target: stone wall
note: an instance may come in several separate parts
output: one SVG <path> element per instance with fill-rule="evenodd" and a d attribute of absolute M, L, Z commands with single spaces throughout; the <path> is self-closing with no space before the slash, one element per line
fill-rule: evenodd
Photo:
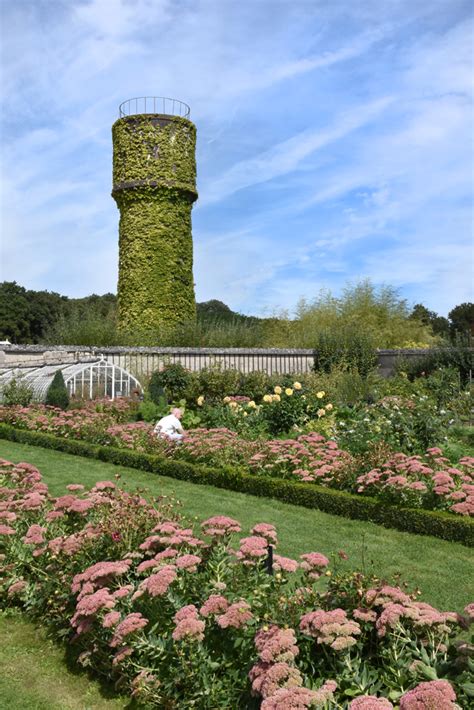
<path fill-rule="evenodd" d="M 0 350 L 0 368 L 41 366 L 56 363 L 64 364 L 80 361 L 97 359 L 102 355 L 111 362 L 131 372 L 140 380 L 149 377 L 154 370 L 163 368 L 166 363 L 178 362 L 191 371 L 198 371 L 204 367 L 217 363 L 226 368 L 234 368 L 242 372 L 263 371 L 269 374 L 300 374 L 310 372 L 313 365 L 313 350 L 303 349 L 199 348 L 177 348 L 113 347 L 99 348 L 71 346 L 11 345 Z M 424 350 L 379 350 L 378 357 L 380 374 L 387 377 L 392 374 L 396 360 L 402 357 L 407 358 L 416 357 L 429 352 Z"/>

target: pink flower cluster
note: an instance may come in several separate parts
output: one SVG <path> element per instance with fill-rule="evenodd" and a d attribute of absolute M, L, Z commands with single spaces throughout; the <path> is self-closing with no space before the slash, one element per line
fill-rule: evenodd
<path fill-rule="evenodd" d="M 107 586 L 113 578 L 127 573 L 131 564 L 131 558 L 117 561 L 103 561 L 93 564 L 81 573 L 74 576 L 71 587 L 71 591 L 75 594 L 81 593 L 85 586 L 91 590 Z"/>
<path fill-rule="evenodd" d="M 223 614 L 216 617 L 218 625 L 222 628 L 233 628 L 238 629 L 249 622 L 253 619 L 253 613 L 252 615 L 250 604 L 243 600 L 231 604 Z"/>
<path fill-rule="evenodd" d="M 255 636 L 255 644 L 260 659 L 267 663 L 273 663 L 281 661 L 290 662 L 294 660 L 298 654 L 299 650 L 296 644 L 296 638 L 293 629 L 282 629 L 275 625 L 269 627 L 265 627 L 259 630 Z"/>
<path fill-rule="evenodd" d="M 201 527 L 204 534 L 216 538 L 222 538 L 241 531 L 241 528 L 239 523 L 233 519 L 225 516 L 215 516 L 208 519 L 201 524 Z"/>
<path fill-rule="evenodd" d="M 140 549 L 146 551 L 152 551 L 158 547 L 180 547 L 184 546 L 191 547 L 198 547 L 204 544 L 201 540 L 195 537 L 192 528 L 184 528 L 178 523 L 169 521 L 157 524 L 152 530 L 153 533 L 159 533 L 150 536 L 140 545 Z"/>
<path fill-rule="evenodd" d="M 300 436 L 295 439 L 283 440 L 270 440 L 259 446 L 259 450 L 247 461 L 251 470 L 258 472 L 262 471 L 282 478 L 295 477 L 300 481 L 311 482 L 330 486 L 335 483 L 353 463 L 351 455 L 339 449 L 335 441 L 327 440 L 317 432 Z"/>
<path fill-rule="evenodd" d="M 129 613 L 116 627 L 113 636 L 109 644 L 112 647 L 116 647 L 122 645 L 125 638 L 144 628 L 149 623 L 147 619 L 143 617 L 141 613 Z"/>
<path fill-rule="evenodd" d="M 390 701 L 384 698 L 378 697 L 371 695 L 365 695 L 354 699 L 349 706 L 349 710 L 393 710 L 393 706 Z"/>
<path fill-rule="evenodd" d="M 268 549 L 268 542 L 264 537 L 256 536 L 249 537 L 243 538 L 240 541 L 240 547 L 235 556 L 246 565 L 251 566 L 263 558 L 267 557 Z"/>
<path fill-rule="evenodd" d="M 165 565 L 155 573 L 148 577 L 140 583 L 137 590 L 132 597 L 132 599 L 138 598 L 145 593 L 152 597 L 163 596 L 171 585 L 177 578 L 176 568 L 171 565 Z"/>
<path fill-rule="evenodd" d="M 229 603 L 224 596 L 212 594 L 208 598 L 201 607 L 200 612 L 201 616 L 206 617 L 218 615 L 225 613 L 229 607 Z"/>
<path fill-rule="evenodd" d="M 300 621 L 300 630 L 307 635 L 316 639 L 317 643 L 323 644 L 329 646 L 337 651 L 341 650 L 345 650 L 358 643 L 355 637 L 361 633 L 361 629 L 358 623 L 347 618 L 347 614 L 345 610 L 339 608 L 334 610 L 328 611 L 319 610 L 303 615 Z"/>
<path fill-rule="evenodd" d="M 175 628 L 172 634 L 173 639 L 176 641 L 185 640 L 202 641 L 204 637 L 205 626 L 205 622 L 199 619 L 197 608 L 193 605 L 188 605 L 181 608 L 174 616 Z"/>
<path fill-rule="evenodd" d="M 441 612 L 427 603 L 414 601 L 411 597 L 398 588 L 386 585 L 378 589 L 370 589 L 366 592 L 365 599 L 368 605 L 375 608 L 379 607 L 379 611 L 375 625 L 379 637 L 384 637 L 390 629 L 395 629 L 399 623 L 407 622 L 413 627 L 421 632 L 429 628 L 441 635 L 449 633 L 451 629 L 450 624 L 458 624 L 458 614 L 451 612 Z M 370 610 L 365 610 L 368 619 Z M 357 618 L 360 618 L 360 610 Z M 356 610 L 353 615 L 356 616 Z"/>
<path fill-rule="evenodd" d="M 300 565 L 307 575 L 310 580 L 314 580 L 318 579 L 329 564 L 328 558 L 321 554 L 312 552 L 301 555 L 303 561 Z"/>
<path fill-rule="evenodd" d="M 400 701 L 400 710 L 439 710 L 455 710 L 458 706 L 455 705 L 456 695 L 452 687 L 448 681 L 444 680 L 437 680 L 433 681 L 420 683 L 417 687 L 403 695 Z"/>
<path fill-rule="evenodd" d="M 261 710 L 306 710 L 306 708 L 322 707 L 333 698 L 333 693 L 337 686 L 334 681 L 326 681 L 320 689 L 316 691 L 301 687 L 280 688 L 268 698 L 263 701 L 261 705 Z"/>
<path fill-rule="evenodd" d="M 376 468 L 357 478 L 357 492 L 372 495 L 383 495 L 391 502 L 438 509 L 445 509 L 458 514 L 469 516 L 474 515 L 474 458 L 465 456 L 461 459 L 456 467 L 452 466 L 447 458 L 443 457 L 440 448 L 427 449 L 426 457 L 397 453 L 379 468 Z"/>
<path fill-rule="evenodd" d="M 252 694 L 263 698 L 262 708 L 269 710 L 286 710 L 290 708 L 305 708 L 324 704 L 332 699 L 337 686 L 334 681 L 328 681 L 316 691 L 303 688 L 303 679 L 295 664 L 295 660 L 299 652 L 294 631 L 290 629 L 283 629 L 273 624 L 268 627 L 264 627 L 257 632 L 254 639 L 258 654 L 259 660 L 252 668 L 249 673 L 249 677 L 252 684 Z"/>

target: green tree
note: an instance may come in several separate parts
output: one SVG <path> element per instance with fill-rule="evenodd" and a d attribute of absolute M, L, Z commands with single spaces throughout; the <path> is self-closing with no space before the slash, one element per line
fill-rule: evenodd
<path fill-rule="evenodd" d="M 422 304 L 416 304 L 413 308 L 412 312 L 410 315 L 410 319 L 420 321 L 423 325 L 430 326 L 434 334 L 445 338 L 449 337 L 450 327 L 448 319 L 442 316 L 440 316 L 435 312 L 428 309 Z"/>
<path fill-rule="evenodd" d="M 453 336 L 457 333 L 463 334 L 469 337 L 474 335 L 474 303 L 466 302 L 456 306 L 449 312 L 448 317 L 450 321 L 451 332 Z"/>
<path fill-rule="evenodd" d="M 14 343 L 22 343 L 27 342 L 30 336 L 29 304 L 26 290 L 15 282 L 4 282 L 0 284 L 0 335 L 2 339 L 8 339 Z"/>
<path fill-rule="evenodd" d="M 0 286 L 0 336 L 6 338 L 15 343 L 37 343 L 42 339 L 46 330 L 51 327 L 62 314 L 67 307 L 68 299 L 56 293 L 41 291 L 28 290 L 14 282 L 2 282 Z"/>
<path fill-rule="evenodd" d="M 55 374 L 51 383 L 47 391 L 45 403 L 50 406 L 58 407 L 65 410 L 69 404 L 69 395 L 65 384 L 63 375 L 61 370 L 58 370 Z"/>
<path fill-rule="evenodd" d="M 422 322 L 410 318 L 410 309 L 406 300 L 401 298 L 397 290 L 390 286 L 375 287 L 368 279 L 354 284 L 347 284 L 340 297 L 335 297 L 329 290 L 323 290 L 315 300 L 310 302 L 304 300 L 299 303 L 295 320 L 292 327 L 295 334 L 295 347 L 314 347 L 319 333 L 346 330 L 363 333 L 365 337 L 370 339 L 375 348 L 401 348 L 412 344 L 429 345 L 436 342 L 430 327 Z"/>

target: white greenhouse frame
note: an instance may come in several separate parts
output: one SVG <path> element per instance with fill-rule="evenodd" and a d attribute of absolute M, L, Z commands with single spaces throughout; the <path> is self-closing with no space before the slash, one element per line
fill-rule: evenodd
<path fill-rule="evenodd" d="M 119 366 L 102 358 L 97 361 L 80 362 L 72 364 L 55 364 L 38 367 L 15 368 L 0 370 L 0 400 L 2 396 L 2 391 L 5 386 L 14 379 L 20 380 L 33 391 L 33 401 L 44 401 L 49 387 L 57 371 L 61 370 L 70 397 L 81 399 L 94 399 L 100 397 L 107 397 L 111 399 L 131 396 L 133 390 L 137 390 L 142 393 L 143 389 L 139 381 L 130 373 Z"/>

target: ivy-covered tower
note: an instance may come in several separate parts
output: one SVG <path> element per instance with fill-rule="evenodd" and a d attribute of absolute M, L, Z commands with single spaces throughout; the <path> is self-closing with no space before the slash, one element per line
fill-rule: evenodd
<path fill-rule="evenodd" d="M 120 117 L 113 125 L 113 196 L 120 211 L 118 300 L 119 326 L 126 331 L 155 331 L 165 326 L 173 326 L 195 318 L 195 300 L 192 268 L 193 256 L 191 213 L 193 202 L 197 199 L 195 150 L 196 127 L 189 119 L 189 107 L 180 101 L 158 97 L 144 97 L 127 101 L 120 105 Z"/>

